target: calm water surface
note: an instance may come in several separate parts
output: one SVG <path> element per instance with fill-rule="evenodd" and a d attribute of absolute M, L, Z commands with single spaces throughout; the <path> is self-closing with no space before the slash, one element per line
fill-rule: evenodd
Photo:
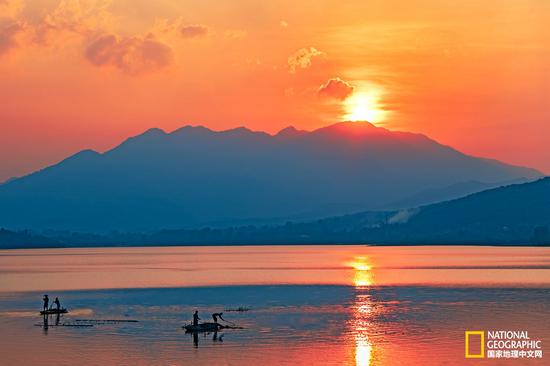
<path fill-rule="evenodd" d="M 436 247 L 295 246 L 248 246 L 244 247 L 185 247 L 64 249 L 0 251 L 0 365 L 286 365 L 501 365 L 549 365 L 547 356 L 543 360 L 464 360 L 464 330 L 527 330 L 532 338 L 542 339 L 544 349 L 550 339 L 550 248 Z M 224 318 L 243 329 L 226 329 L 215 334 L 187 335 L 181 326 L 189 322 L 193 309 L 198 309 L 203 320 L 208 320 L 210 312 L 249 307 L 245 312 L 225 311 Z M 72 312 L 59 318 L 49 317 L 47 329 L 37 312 L 41 306 L 41 297 L 47 291 L 53 299 L 56 295 Z M 121 319 L 139 321 L 114 324 L 78 321 L 83 320 Z M 90 327 L 55 326 L 59 325 L 94 324 Z"/>

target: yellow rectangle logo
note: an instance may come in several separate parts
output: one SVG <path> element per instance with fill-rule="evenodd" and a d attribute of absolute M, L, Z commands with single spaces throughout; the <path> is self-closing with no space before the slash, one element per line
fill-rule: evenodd
<path fill-rule="evenodd" d="M 466 331 L 465 334 L 465 358 L 484 358 L 485 356 L 484 340 L 485 336 L 484 337 L 485 333 L 484 331 Z M 476 336 L 480 336 L 480 353 L 478 354 L 470 354 L 469 347 L 470 342 L 469 337 L 473 335 Z"/>

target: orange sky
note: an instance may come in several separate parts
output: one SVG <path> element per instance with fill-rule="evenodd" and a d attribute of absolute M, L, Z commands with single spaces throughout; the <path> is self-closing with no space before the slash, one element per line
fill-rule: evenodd
<path fill-rule="evenodd" d="M 0 0 L 0 181 L 15 175 L 22 175 L 87 147 L 102 151 L 113 146 L 126 137 L 156 126 L 169 131 L 186 124 L 202 124 L 216 130 L 244 125 L 252 129 L 274 132 L 291 124 L 308 130 L 346 119 L 368 119 L 387 128 L 420 132 L 465 152 L 550 171 L 550 29 L 550 2 L 544 0 L 452 1 L 431 0 L 411 1 L 351 1 L 155 0 Z"/>

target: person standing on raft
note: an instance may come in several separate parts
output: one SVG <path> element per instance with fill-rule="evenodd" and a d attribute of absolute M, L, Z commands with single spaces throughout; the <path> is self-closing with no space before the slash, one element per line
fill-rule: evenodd
<path fill-rule="evenodd" d="M 56 297 L 53 303 L 56 305 L 56 308 L 59 312 L 60 308 L 60 302 L 58 298 L 59 297 Z"/>
<path fill-rule="evenodd" d="M 193 326 L 198 326 L 198 322 L 200 319 L 198 315 L 198 311 L 197 309 L 193 315 Z"/>
<path fill-rule="evenodd" d="M 48 310 L 49 302 L 49 298 L 47 294 L 45 294 L 43 298 L 43 309 L 44 311 Z"/>

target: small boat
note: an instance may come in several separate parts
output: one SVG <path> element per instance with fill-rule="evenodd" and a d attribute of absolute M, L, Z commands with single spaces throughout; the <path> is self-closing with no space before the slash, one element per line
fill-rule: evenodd
<path fill-rule="evenodd" d="M 189 324 L 182 327 L 183 328 L 188 332 L 197 332 L 216 331 L 225 327 L 221 325 L 216 323 L 200 323 L 202 324 L 195 325 Z"/>
<path fill-rule="evenodd" d="M 65 308 L 62 308 L 58 309 L 51 309 L 40 311 L 40 314 L 43 315 L 48 315 L 63 314 L 68 313 L 68 310 Z"/>

